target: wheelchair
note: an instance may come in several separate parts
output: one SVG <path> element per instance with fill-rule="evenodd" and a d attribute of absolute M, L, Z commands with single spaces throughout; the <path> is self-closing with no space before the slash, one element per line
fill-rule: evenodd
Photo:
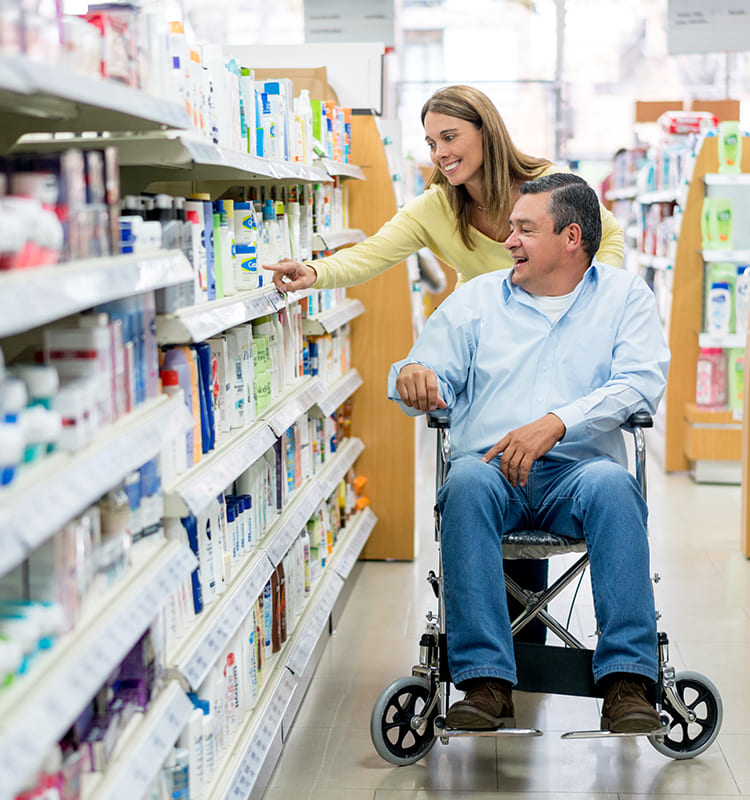
<path fill-rule="evenodd" d="M 593 680 L 592 666 L 593 650 L 586 647 L 562 624 L 547 611 L 548 604 L 587 569 L 588 561 L 585 542 L 542 531 L 514 531 L 503 535 L 503 559 L 548 559 L 552 556 L 580 552 L 579 558 L 545 589 L 538 591 L 525 589 L 506 573 L 505 588 L 521 610 L 511 622 L 518 678 L 514 691 L 534 692 L 602 698 L 602 690 Z M 457 730 L 446 727 L 445 717 L 450 704 L 451 679 L 448 668 L 440 545 L 440 518 L 435 505 L 435 536 L 438 548 L 438 574 L 431 570 L 427 579 L 437 599 L 438 613 L 428 612 L 426 628 L 419 641 L 419 663 L 414 666 L 410 676 L 398 677 L 385 688 L 373 707 L 370 727 L 371 739 L 378 754 L 389 763 L 400 766 L 414 764 L 428 754 L 438 739 L 445 745 L 457 737 L 542 736 L 538 728 L 500 728 L 492 730 Z M 669 662 L 668 635 L 658 632 L 659 679 L 651 689 L 651 699 L 662 720 L 662 729 L 650 734 L 617 733 L 601 730 L 563 732 L 562 739 L 603 738 L 645 736 L 657 751 L 674 759 L 688 759 L 703 753 L 717 738 L 723 718 L 722 701 L 716 686 L 702 674 L 691 671 L 676 672 Z M 635 476 L 646 499 L 646 462 L 644 429 L 654 425 L 647 412 L 636 412 L 621 428 L 633 436 Z M 428 426 L 437 430 L 436 496 L 445 479 L 450 453 L 450 411 L 435 411 L 428 414 Z M 519 634 L 535 618 L 559 638 L 563 645 L 528 642 Z"/>

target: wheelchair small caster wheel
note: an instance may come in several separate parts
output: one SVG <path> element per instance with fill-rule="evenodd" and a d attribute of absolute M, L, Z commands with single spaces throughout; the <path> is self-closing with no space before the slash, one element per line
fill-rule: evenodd
<path fill-rule="evenodd" d="M 663 711 L 667 713 L 669 730 L 667 734 L 650 736 L 649 740 L 653 747 L 664 755 L 676 759 L 687 759 L 698 755 L 706 750 L 717 738 L 723 718 L 723 708 L 721 698 L 717 689 L 713 683 L 700 673 L 689 671 L 676 673 L 675 680 L 677 694 L 686 707 L 696 715 L 695 721 L 691 722 L 682 718 L 672 705 L 665 694 L 663 701 Z"/>
<path fill-rule="evenodd" d="M 435 744 L 434 723 L 437 707 L 423 724 L 415 729 L 414 718 L 422 715 L 428 704 L 431 696 L 431 686 L 429 681 L 419 677 L 409 676 L 396 679 L 383 691 L 376 702 L 371 715 L 370 731 L 373 744 L 379 755 L 388 762 L 398 766 L 411 765 L 423 758 Z"/>

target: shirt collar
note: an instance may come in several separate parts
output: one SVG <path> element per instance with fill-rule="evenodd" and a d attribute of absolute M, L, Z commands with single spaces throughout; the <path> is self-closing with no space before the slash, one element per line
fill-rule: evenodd
<path fill-rule="evenodd" d="M 594 258 L 589 268 L 587 269 L 578 285 L 574 288 L 573 293 L 578 294 L 582 285 L 590 283 L 595 284 L 599 282 L 602 264 Z M 512 283 L 513 267 L 507 271 L 502 283 L 502 288 L 503 300 L 507 303 L 510 298 L 514 293 L 518 297 L 529 293 Z"/>

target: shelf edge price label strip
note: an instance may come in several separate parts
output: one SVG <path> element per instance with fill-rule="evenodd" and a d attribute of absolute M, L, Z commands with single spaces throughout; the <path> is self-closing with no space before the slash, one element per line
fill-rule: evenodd
<path fill-rule="evenodd" d="M 346 550 L 340 561 L 336 563 L 335 570 L 344 580 L 348 578 L 377 520 L 376 516 L 368 509 L 364 509 L 363 516 L 358 523 L 356 528 L 352 534 L 350 539 L 346 544 Z"/>
<path fill-rule="evenodd" d="M 256 781 L 268 753 L 281 725 L 284 712 L 289 705 L 296 686 L 296 681 L 290 672 L 285 668 L 273 694 L 265 708 L 258 728 L 227 793 L 226 797 L 232 800 L 246 800 Z"/>
<path fill-rule="evenodd" d="M 141 725 L 136 732 L 137 740 L 133 748 L 115 763 L 113 773 L 102 788 L 95 795 L 96 800 L 129 800 L 143 796 L 165 760 L 172 746 L 182 731 L 193 708 L 192 703 L 184 692 L 173 682 L 162 693 L 147 712 Z"/>
<path fill-rule="evenodd" d="M 310 615 L 304 623 L 304 627 L 301 632 L 287 661 L 287 666 L 296 675 L 302 674 L 327 623 L 343 584 L 342 578 L 333 571 L 323 578 L 325 583 Z"/>
<path fill-rule="evenodd" d="M 289 515 L 266 548 L 266 552 L 274 566 L 278 564 L 289 549 L 291 545 L 319 504 L 323 499 L 321 488 L 319 484 L 313 481 L 306 489 L 301 489 L 305 492 L 294 502 L 294 506 L 287 511 Z"/>

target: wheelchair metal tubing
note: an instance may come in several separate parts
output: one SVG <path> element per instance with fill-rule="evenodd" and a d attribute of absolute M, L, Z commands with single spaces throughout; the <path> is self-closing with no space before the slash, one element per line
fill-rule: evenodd
<path fill-rule="evenodd" d="M 646 472 L 646 457 L 645 436 L 642 428 L 637 427 L 632 430 L 634 439 L 636 480 L 638 481 L 644 501 L 647 501 Z"/>

